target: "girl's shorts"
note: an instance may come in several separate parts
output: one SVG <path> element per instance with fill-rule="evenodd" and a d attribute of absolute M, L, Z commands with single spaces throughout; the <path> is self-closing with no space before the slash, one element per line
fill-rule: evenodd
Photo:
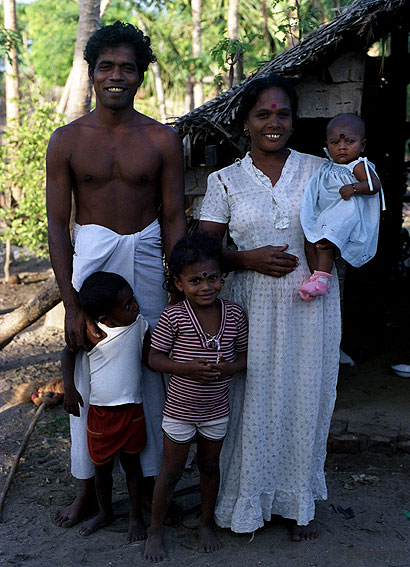
<path fill-rule="evenodd" d="M 195 437 L 196 433 L 207 440 L 216 441 L 220 441 L 226 436 L 229 418 L 228 416 L 213 420 L 197 422 L 186 422 L 165 416 L 163 417 L 162 428 L 164 433 L 171 441 L 181 444 L 191 442 Z"/>
<path fill-rule="evenodd" d="M 123 409 L 110 409 L 105 407 L 90 405 L 87 420 L 87 438 L 89 451 L 92 462 L 97 466 L 101 466 L 111 461 L 114 457 L 116 453 L 120 451 L 127 454 L 136 454 L 142 451 L 146 444 L 146 427 L 142 404 L 126 404 Z"/>

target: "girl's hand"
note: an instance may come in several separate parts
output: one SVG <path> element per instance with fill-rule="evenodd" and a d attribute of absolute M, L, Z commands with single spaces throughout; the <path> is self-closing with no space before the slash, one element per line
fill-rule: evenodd
<path fill-rule="evenodd" d="M 299 261 L 298 257 L 285 252 L 289 245 L 286 244 L 282 246 L 273 246 L 269 245 L 246 252 L 247 258 L 248 269 L 267 275 L 274 277 L 282 277 L 294 271 L 298 265 Z"/>
<path fill-rule="evenodd" d="M 64 397 L 64 409 L 70 414 L 76 417 L 80 417 L 80 411 L 79 406 L 84 407 L 84 403 L 82 397 L 78 391 L 75 387 L 71 388 L 65 388 Z"/>
<path fill-rule="evenodd" d="M 354 194 L 354 190 L 351 184 L 347 185 L 345 185 L 340 188 L 339 192 L 343 200 L 349 200 Z"/>
<path fill-rule="evenodd" d="M 221 356 L 219 359 L 218 363 L 212 365 L 213 369 L 219 371 L 219 379 L 223 379 L 227 377 L 227 376 L 231 376 L 234 372 L 232 363 L 227 361 Z"/>
<path fill-rule="evenodd" d="M 192 379 L 204 384 L 218 380 L 220 376 L 220 371 L 216 369 L 215 365 L 211 364 L 208 360 L 204 359 L 197 358 L 183 364 L 183 375 L 187 376 Z"/>

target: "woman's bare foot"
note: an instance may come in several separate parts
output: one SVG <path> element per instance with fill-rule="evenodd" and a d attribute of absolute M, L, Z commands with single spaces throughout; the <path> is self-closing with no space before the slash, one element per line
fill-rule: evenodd
<path fill-rule="evenodd" d="M 98 515 L 83 523 L 79 531 L 79 534 L 84 537 L 86 537 L 90 535 L 96 531 L 110 524 L 113 520 L 112 514 L 107 515 L 100 512 Z"/>
<path fill-rule="evenodd" d="M 54 525 L 64 528 L 70 528 L 76 525 L 98 510 L 98 505 L 94 491 L 92 495 L 88 494 L 84 495 L 83 493 L 79 494 L 71 504 L 59 510 L 55 516 L 53 521 Z"/>
<path fill-rule="evenodd" d="M 296 521 L 292 521 L 290 527 L 291 541 L 298 542 L 305 540 L 310 540 L 314 539 L 318 537 L 320 532 L 318 523 L 314 518 L 306 525 L 297 525 Z"/>
<path fill-rule="evenodd" d="M 198 550 L 199 552 L 208 553 L 214 552 L 218 550 L 222 547 L 222 544 L 216 535 L 214 531 L 210 525 L 203 525 L 199 524 L 199 539 Z"/>
<path fill-rule="evenodd" d="M 167 558 L 167 552 L 166 554 L 162 533 L 155 533 L 151 534 L 149 533 L 144 552 L 143 557 L 144 560 L 154 563 L 161 562 Z"/>
<path fill-rule="evenodd" d="M 145 527 L 143 518 L 142 513 L 135 517 L 131 517 L 130 513 L 128 530 L 126 543 L 129 544 L 138 541 L 144 541 L 147 537 L 147 533 Z"/>

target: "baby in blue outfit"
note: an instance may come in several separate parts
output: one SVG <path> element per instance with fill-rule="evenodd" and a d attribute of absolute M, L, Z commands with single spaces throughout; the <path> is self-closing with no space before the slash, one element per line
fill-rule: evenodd
<path fill-rule="evenodd" d="M 354 267 L 359 267 L 370 260 L 376 254 L 380 213 L 380 202 L 378 193 L 382 188 L 373 164 L 365 158 L 359 157 L 365 146 L 365 125 L 361 118 L 353 114 L 339 114 L 328 123 L 326 144 L 329 160 L 325 161 L 310 179 L 305 189 L 302 201 L 300 218 L 306 239 L 305 250 L 312 276 L 300 286 L 299 293 L 302 299 L 308 301 L 315 297 L 324 295 L 330 287 L 330 281 L 334 258 L 334 246 L 338 248 L 342 257 Z M 382 206 L 384 210 L 383 192 L 381 192 Z"/>

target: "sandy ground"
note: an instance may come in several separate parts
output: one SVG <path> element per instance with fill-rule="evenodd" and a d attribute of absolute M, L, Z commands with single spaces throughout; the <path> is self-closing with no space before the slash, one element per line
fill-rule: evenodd
<path fill-rule="evenodd" d="M 176 501 L 186 513 L 183 523 L 166 529 L 166 542 L 169 553 L 168 565 L 183 566 L 281 566 L 357 567 L 365 566 L 410 567 L 410 521 L 403 512 L 410 509 L 410 454 L 363 453 L 356 455 L 329 455 L 326 466 L 329 492 L 329 500 L 318 504 L 317 516 L 322 530 L 321 536 L 313 542 L 291 543 L 284 522 L 275 519 L 251 538 L 251 534 L 233 534 L 227 530 L 217 530 L 224 547 L 213 555 L 196 553 L 197 530 L 183 526 L 189 521 L 189 512 L 199 504 L 198 477 L 195 465 L 185 473 L 180 488 L 193 487 L 193 493 L 177 496 Z M 128 506 L 124 477 L 116 475 L 114 481 L 114 523 L 85 539 L 78 534 L 78 527 L 63 529 L 54 526 L 52 520 L 57 510 L 73 498 L 79 486 L 69 473 L 69 434 L 68 419 L 61 406 L 46 411 L 35 428 L 5 502 L 0 527 L 0 566 L 53 567 L 89 566 L 96 567 L 146 565 L 141 556 L 143 544 L 125 545 Z M 58 356 L 63 343 L 62 332 L 45 328 L 39 323 L 22 333 L 0 353 L 0 481 L 3 485 L 35 408 L 32 403 L 9 405 L 17 386 L 38 379 L 46 381 L 59 375 Z M 0 313 L 4 313 L 26 300 L 48 275 L 47 264 L 18 264 L 13 270 L 19 271 L 23 284 L 0 287 Z M 348 376 L 342 389 L 340 412 L 367 412 L 368 416 L 375 408 L 367 403 L 368 394 L 365 387 L 358 388 L 353 375 Z M 410 385 L 399 384 L 401 389 L 394 397 L 402 399 L 408 394 Z M 368 382 L 375 373 L 368 365 L 366 377 Z M 379 398 L 386 396 L 387 389 L 380 386 Z M 409 406 L 404 404 L 400 407 L 403 414 Z"/>

